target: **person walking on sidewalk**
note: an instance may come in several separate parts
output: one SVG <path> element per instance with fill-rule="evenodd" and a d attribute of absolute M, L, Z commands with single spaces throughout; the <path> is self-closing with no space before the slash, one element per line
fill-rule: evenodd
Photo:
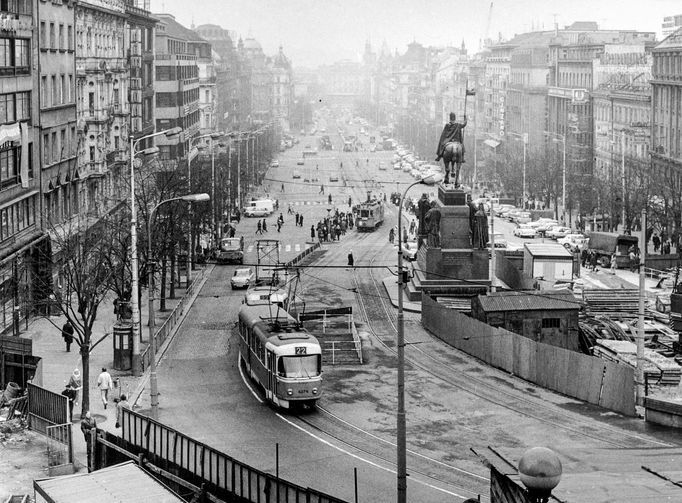
<path fill-rule="evenodd" d="M 314 225 L 311 225 L 310 233 L 311 239 L 312 240 L 314 241 L 315 237 L 315 229 Z"/>
<path fill-rule="evenodd" d="M 303 216 L 301 213 L 299 216 L 299 226 L 302 227 L 303 227 Z"/>
<path fill-rule="evenodd" d="M 255 233 L 257 234 L 261 234 L 262 236 L 262 227 L 261 222 L 259 219 L 257 223 L 257 228 Z"/>
<path fill-rule="evenodd" d="M 354 257 L 352 251 L 353 250 L 349 250 L 348 257 L 348 264 L 349 268 L 354 268 Z"/>
<path fill-rule="evenodd" d="M 131 410 L 130 404 L 127 400 L 127 396 L 124 394 L 122 394 L 116 406 L 117 411 L 116 416 L 116 420 L 115 427 L 118 428 L 120 427 L 123 417 L 122 409 L 126 409 Z"/>
<path fill-rule="evenodd" d="M 78 404 L 78 398 L 80 391 L 82 388 L 82 384 L 81 375 L 79 369 L 74 369 L 72 374 L 67 385 L 69 387 L 75 390 L 76 393 L 74 399 L 74 404 Z"/>
<path fill-rule="evenodd" d="M 107 408 L 108 400 L 108 396 L 109 390 L 113 388 L 113 381 L 111 376 L 103 366 L 102 371 L 98 377 L 97 381 L 97 385 L 100 390 L 102 402 L 105 410 Z"/>
<path fill-rule="evenodd" d="M 267 229 L 267 224 L 265 218 L 262 221 L 262 231 L 264 232 L 268 232 Z"/>
<path fill-rule="evenodd" d="M 70 352 L 70 347 L 73 342 L 74 338 L 74 328 L 70 321 L 68 318 L 62 328 L 62 336 L 65 342 L 66 346 L 66 352 Z"/>

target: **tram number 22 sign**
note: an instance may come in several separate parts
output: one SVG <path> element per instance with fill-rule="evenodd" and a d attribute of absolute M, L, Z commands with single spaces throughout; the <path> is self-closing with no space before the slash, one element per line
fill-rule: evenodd
<path fill-rule="evenodd" d="M 295 347 L 295 354 L 298 355 L 306 355 L 307 353 L 307 348 L 305 347 Z"/>

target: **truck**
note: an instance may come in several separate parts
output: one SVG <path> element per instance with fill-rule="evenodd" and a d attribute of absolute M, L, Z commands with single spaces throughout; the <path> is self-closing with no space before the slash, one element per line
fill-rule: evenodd
<path fill-rule="evenodd" d="M 220 242 L 219 246 L 215 253 L 216 264 L 223 264 L 230 263 L 243 264 L 244 258 L 244 238 L 243 237 L 223 237 Z"/>
<path fill-rule="evenodd" d="M 638 247 L 638 239 L 636 236 L 607 232 L 591 232 L 586 236 L 589 238 L 587 251 L 597 253 L 597 261 L 604 267 L 610 267 L 611 257 L 614 253 L 616 257 L 616 268 L 625 268 L 630 266 L 629 252 L 630 246 Z"/>

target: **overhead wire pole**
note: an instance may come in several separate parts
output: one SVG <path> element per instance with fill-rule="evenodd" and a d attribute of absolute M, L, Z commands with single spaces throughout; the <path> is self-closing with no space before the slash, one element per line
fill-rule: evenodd
<path fill-rule="evenodd" d="M 644 385 L 644 344 L 645 336 L 644 331 L 645 291 L 645 281 L 646 277 L 645 272 L 646 242 L 646 221 L 647 213 L 645 207 L 641 212 L 641 233 L 639 239 L 640 246 L 639 265 L 639 286 L 638 309 L 638 327 L 636 341 L 636 373 L 635 377 L 636 383 L 636 404 L 640 406 L 644 406 L 644 398 L 645 394 Z"/>

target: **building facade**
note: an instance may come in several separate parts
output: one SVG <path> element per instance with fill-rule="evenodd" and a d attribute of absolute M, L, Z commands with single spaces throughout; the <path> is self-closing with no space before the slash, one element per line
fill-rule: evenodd
<path fill-rule="evenodd" d="M 38 68 L 32 63 L 38 59 L 39 47 L 35 36 L 38 17 L 32 0 L 15 0 L 0 3 L 0 91 L 0 332 L 18 331 L 18 320 L 25 317 L 34 309 L 36 300 L 44 300 L 36 286 L 43 275 L 44 267 L 34 257 L 41 256 L 40 249 L 46 243 L 41 228 L 43 215 L 40 196 L 39 125 L 39 81 Z M 58 31 L 55 31 L 55 44 L 58 44 Z M 64 23 L 64 31 L 69 23 Z"/>
<path fill-rule="evenodd" d="M 155 33 L 155 107 L 156 131 L 158 132 L 177 127 L 183 128 L 183 140 L 179 141 L 161 136 L 156 138 L 156 144 L 160 150 L 160 157 L 165 160 L 180 159 L 187 153 L 190 140 L 200 133 L 200 114 L 199 110 L 200 88 L 198 59 L 210 57 L 210 45 L 195 33 L 179 24 L 171 14 L 153 14 L 159 20 Z"/>

